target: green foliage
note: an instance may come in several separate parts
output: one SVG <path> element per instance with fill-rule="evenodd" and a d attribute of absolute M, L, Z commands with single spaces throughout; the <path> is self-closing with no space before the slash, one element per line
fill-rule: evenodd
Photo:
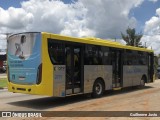
<path fill-rule="evenodd" d="M 7 78 L 0 78 L 0 88 L 7 87 Z"/>
<path fill-rule="evenodd" d="M 126 31 L 127 35 L 126 35 L 122 33 L 121 34 L 121 35 L 123 39 L 126 43 L 128 45 L 132 46 L 141 47 L 141 42 L 140 41 L 143 35 L 139 33 L 137 35 L 134 27 L 133 29 L 128 27 L 128 29 Z"/>

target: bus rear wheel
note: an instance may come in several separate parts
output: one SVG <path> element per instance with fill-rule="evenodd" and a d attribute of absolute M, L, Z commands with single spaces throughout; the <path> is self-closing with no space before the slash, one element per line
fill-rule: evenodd
<path fill-rule="evenodd" d="M 141 81 L 140 82 L 140 86 L 143 87 L 145 86 L 145 77 L 142 77 Z"/>
<path fill-rule="evenodd" d="M 93 87 L 92 97 L 97 98 L 102 96 L 104 92 L 104 82 L 103 84 L 102 80 L 99 80 L 99 79 L 95 81 Z"/>

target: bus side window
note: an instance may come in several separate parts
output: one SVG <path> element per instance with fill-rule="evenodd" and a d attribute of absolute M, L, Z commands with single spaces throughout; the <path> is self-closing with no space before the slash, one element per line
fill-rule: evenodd
<path fill-rule="evenodd" d="M 103 54 L 102 47 L 100 45 L 98 48 L 98 59 L 99 65 L 103 65 L 104 64 L 102 60 L 103 58 Z"/>
<path fill-rule="evenodd" d="M 98 55 L 98 47 L 96 46 L 92 46 L 92 57 L 93 65 L 98 65 L 99 64 Z"/>
<path fill-rule="evenodd" d="M 139 60 L 139 64 L 142 65 L 146 65 L 147 63 L 147 53 L 142 52 L 138 52 L 139 54 L 138 53 L 139 58 L 138 56 Z"/>
<path fill-rule="evenodd" d="M 109 47 L 102 47 L 103 53 L 104 54 L 103 59 L 103 64 L 106 65 L 111 65 L 112 63 L 112 55 L 111 51 Z"/>
<path fill-rule="evenodd" d="M 105 46 L 88 45 L 87 45 L 85 47 L 85 59 L 84 61 L 85 65 L 112 65 L 112 53 L 110 48 Z"/>
<path fill-rule="evenodd" d="M 102 65 L 103 64 L 102 61 L 103 56 L 103 52 L 100 46 L 90 45 L 86 45 L 85 48 L 85 64 L 88 65 Z"/>
<path fill-rule="evenodd" d="M 84 64 L 87 65 L 91 65 L 92 64 L 92 60 L 91 57 L 92 51 L 89 46 L 90 45 L 85 45 L 85 57 Z"/>
<path fill-rule="evenodd" d="M 64 47 L 63 43 L 57 42 L 53 40 L 48 40 L 48 50 L 50 59 L 53 64 L 58 65 L 63 65 L 64 63 L 65 58 L 64 57 Z"/>
<path fill-rule="evenodd" d="M 123 55 L 123 65 L 127 65 L 127 61 L 126 54 L 126 50 L 124 50 Z"/>
<path fill-rule="evenodd" d="M 133 51 L 129 50 L 128 49 L 126 53 L 127 61 L 127 65 L 134 65 L 133 55 Z"/>

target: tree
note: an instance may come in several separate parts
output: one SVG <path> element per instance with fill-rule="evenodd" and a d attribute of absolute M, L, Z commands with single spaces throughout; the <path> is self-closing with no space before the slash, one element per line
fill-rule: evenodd
<path fill-rule="evenodd" d="M 126 43 L 128 45 L 139 47 L 141 47 L 141 42 L 140 41 L 143 35 L 139 33 L 137 34 L 136 35 L 135 28 L 133 28 L 133 29 L 128 27 L 128 29 L 126 31 L 127 35 L 126 35 L 122 33 L 121 34 L 121 35 L 123 39 Z"/>

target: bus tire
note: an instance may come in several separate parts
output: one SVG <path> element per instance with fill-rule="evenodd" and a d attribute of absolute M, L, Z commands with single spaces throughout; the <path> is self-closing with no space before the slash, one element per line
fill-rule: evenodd
<path fill-rule="evenodd" d="M 104 82 L 102 80 L 98 79 L 94 82 L 93 88 L 92 97 L 97 98 L 102 96 L 104 92 Z"/>

